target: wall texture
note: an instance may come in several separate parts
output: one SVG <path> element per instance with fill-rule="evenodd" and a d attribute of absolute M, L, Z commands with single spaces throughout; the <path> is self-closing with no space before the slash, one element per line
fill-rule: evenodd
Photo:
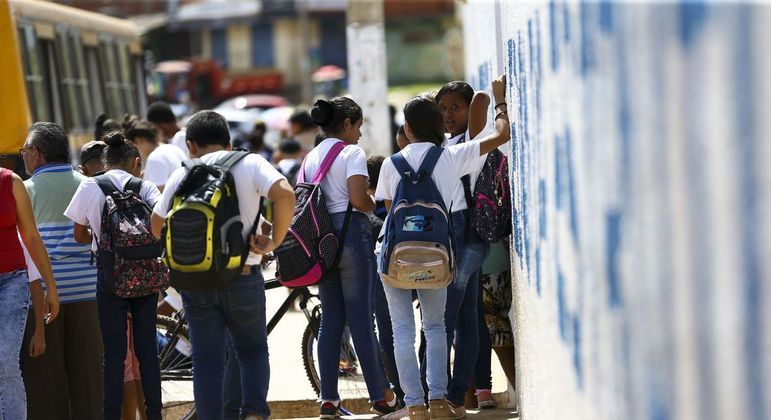
<path fill-rule="evenodd" d="M 771 419 L 771 253 L 771 57 L 771 6 L 696 2 L 645 4 L 602 2 L 516 2 L 499 0 L 469 0 L 463 9 L 467 76 L 474 87 L 488 89 L 491 78 L 500 73 L 508 75 L 508 101 L 514 139 L 510 144 L 515 231 L 512 240 L 515 277 L 513 319 L 517 336 L 518 392 L 523 419 Z"/>

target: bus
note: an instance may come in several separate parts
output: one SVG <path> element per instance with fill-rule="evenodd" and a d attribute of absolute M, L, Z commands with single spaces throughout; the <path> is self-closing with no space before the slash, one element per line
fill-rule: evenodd
<path fill-rule="evenodd" d="M 23 173 L 19 152 L 31 124 L 36 121 L 50 121 L 58 123 L 68 131 L 73 158 L 80 146 L 91 139 L 96 116 L 104 112 L 112 118 L 119 119 L 126 113 L 143 115 L 147 106 L 143 53 L 137 28 L 129 21 L 40 0 L 0 0 L 0 46 L 4 63 L 0 69 L 0 156 L 5 156 L 2 165 Z"/>

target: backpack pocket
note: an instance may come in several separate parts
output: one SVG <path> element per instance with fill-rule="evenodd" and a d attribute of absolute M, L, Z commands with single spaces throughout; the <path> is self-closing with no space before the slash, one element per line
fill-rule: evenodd
<path fill-rule="evenodd" d="M 388 274 L 380 274 L 384 282 L 391 287 L 403 289 L 434 289 L 447 287 L 452 281 L 453 275 L 450 265 L 450 252 L 442 245 L 435 242 L 413 241 L 404 241 L 395 246 L 389 260 L 388 269 Z"/>

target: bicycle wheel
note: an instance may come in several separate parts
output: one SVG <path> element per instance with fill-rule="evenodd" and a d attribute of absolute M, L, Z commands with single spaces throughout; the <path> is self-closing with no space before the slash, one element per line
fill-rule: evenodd
<path fill-rule="evenodd" d="M 341 354 L 338 372 L 338 391 L 342 400 L 364 398 L 368 398 L 369 396 L 365 381 L 349 336 L 345 336 L 341 343 Z M 303 333 L 301 347 L 303 362 L 307 377 L 316 393 L 320 395 L 320 380 L 318 360 L 318 348 L 317 331 L 313 325 L 319 325 L 318 319 L 312 319 Z"/>
<path fill-rule="evenodd" d="M 158 349 L 161 377 L 162 399 L 164 404 L 176 402 L 193 401 L 192 372 L 192 346 L 189 339 L 187 326 L 182 319 L 181 323 L 177 318 L 158 315 L 156 322 L 156 341 Z M 183 418 L 192 420 L 197 419 L 194 405 Z"/>

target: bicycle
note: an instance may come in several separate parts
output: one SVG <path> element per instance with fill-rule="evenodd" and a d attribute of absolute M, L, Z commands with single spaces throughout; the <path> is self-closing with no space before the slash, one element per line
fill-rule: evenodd
<path fill-rule="evenodd" d="M 293 305 L 297 302 L 307 321 L 301 340 L 301 355 L 307 378 L 316 394 L 320 395 L 320 380 L 318 362 L 318 336 L 320 325 L 322 308 L 317 294 L 312 292 L 308 287 L 299 287 L 292 290 L 267 323 L 267 335 L 271 333 Z M 192 381 L 192 347 L 189 340 L 188 330 L 183 309 L 170 316 L 159 315 L 157 323 L 159 355 L 162 382 L 185 381 Z M 338 389 L 342 399 L 368 398 L 366 385 L 350 337 L 344 337 L 341 344 L 340 368 L 338 372 Z M 276 278 L 265 280 L 265 291 L 283 287 Z M 185 418 L 193 419 L 195 408 Z M 341 405 L 342 414 L 349 414 Z M 268 265 L 273 259 L 268 258 Z"/>

